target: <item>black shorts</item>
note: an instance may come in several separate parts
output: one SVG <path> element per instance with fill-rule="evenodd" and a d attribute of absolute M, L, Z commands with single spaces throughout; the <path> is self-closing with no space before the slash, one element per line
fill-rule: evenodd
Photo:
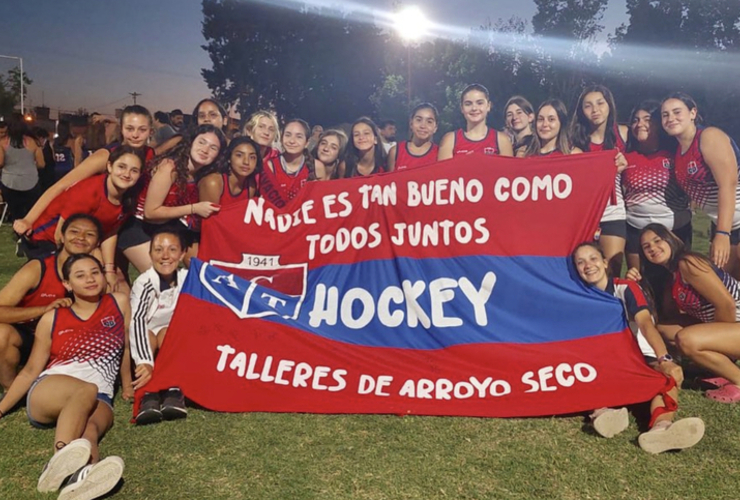
<path fill-rule="evenodd" d="M 155 224 L 149 223 L 135 217 L 130 217 L 118 232 L 118 249 L 123 250 L 150 242 L 153 233 L 162 230 L 171 230 L 182 234 L 187 248 L 194 244 L 200 242 L 200 232 L 189 230 L 180 220 L 172 220 L 162 224 Z"/>
<path fill-rule="evenodd" d="M 40 241 L 31 241 L 25 236 L 21 236 L 18 242 L 18 254 L 24 256 L 30 260 L 35 259 L 43 259 L 55 253 L 58 249 L 56 245 L 52 242 L 44 240 Z"/>
<path fill-rule="evenodd" d="M 639 238 L 641 230 L 627 223 L 627 232 L 626 253 L 639 254 L 640 248 Z M 691 221 L 680 228 L 671 230 L 683 243 L 686 249 L 691 250 L 693 239 L 693 231 Z"/>
<path fill-rule="evenodd" d="M 25 365 L 29 358 L 33 345 L 35 337 L 35 330 L 37 325 L 37 321 L 29 321 L 31 322 L 17 323 L 10 325 L 13 326 L 19 334 L 22 340 L 20 351 L 21 356 L 20 359 L 20 365 Z"/>
<path fill-rule="evenodd" d="M 740 228 L 730 231 L 730 241 L 731 245 L 738 245 L 740 242 Z M 716 233 L 716 225 L 713 221 L 711 224 L 711 239 L 713 239 Z"/>
<path fill-rule="evenodd" d="M 626 225 L 626 220 L 615 220 L 613 221 L 601 222 L 596 234 L 595 235 L 594 240 L 598 241 L 601 236 L 612 236 L 624 238 L 626 239 L 627 234 Z"/>

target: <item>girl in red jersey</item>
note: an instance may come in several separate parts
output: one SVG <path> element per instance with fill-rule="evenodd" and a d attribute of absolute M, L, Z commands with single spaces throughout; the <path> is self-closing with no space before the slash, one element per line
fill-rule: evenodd
<path fill-rule="evenodd" d="M 27 394 L 27 414 L 32 425 L 42 428 L 55 427 L 54 454 L 40 475 L 37 489 L 42 492 L 61 490 L 60 499 L 96 498 L 111 490 L 119 481 L 123 472 L 123 462 L 118 456 L 99 460 L 98 443 L 113 424 L 112 402 L 116 375 L 120 371 L 126 394 L 132 394 L 127 328 L 130 315 L 127 295 L 119 293 L 104 294 L 105 282 L 102 266 L 95 258 L 85 254 L 70 256 L 62 268 L 65 287 L 74 295 L 72 307 L 52 310 L 42 316 L 37 327 L 35 340 L 29 361 L 18 375 L 0 403 L 0 418 L 11 410 L 22 397 Z M 63 481 L 72 476 L 63 487 Z"/>
<path fill-rule="evenodd" d="M 220 171 L 209 174 L 202 178 L 198 183 L 199 197 L 200 201 L 209 201 L 221 207 L 227 206 L 242 200 L 248 200 L 256 195 L 256 177 L 262 170 L 262 162 L 259 152 L 259 146 L 251 139 L 247 137 L 239 137 L 231 141 L 224 156 L 226 159 Z"/>
<path fill-rule="evenodd" d="M 96 175 L 73 185 L 53 201 L 41 215 L 34 225 L 28 241 L 29 249 L 25 254 L 34 254 L 36 247 L 41 253 L 45 248 L 49 254 L 55 251 L 61 239 L 61 232 L 65 219 L 76 213 L 83 213 L 94 217 L 101 223 L 103 230 L 101 235 L 103 259 L 106 264 L 114 264 L 117 233 L 124 222 L 134 211 L 137 197 L 142 185 L 140 180 L 144 162 L 143 149 L 128 146 L 121 146 L 110 154 L 107 166 L 107 174 Z"/>
<path fill-rule="evenodd" d="M 715 127 L 701 127 L 702 120 L 695 102 L 690 96 L 682 93 L 676 93 L 663 100 L 661 111 L 662 124 L 667 134 L 678 141 L 678 147 L 675 154 L 675 172 L 678 183 L 696 205 L 712 219 L 712 240 L 710 250 L 711 259 L 714 264 L 725 269 L 735 277 L 740 279 L 740 255 L 738 255 L 738 243 L 740 239 L 740 167 L 738 163 L 738 149 L 732 140 L 721 130 Z"/>
<path fill-rule="evenodd" d="M 379 131 L 375 123 L 369 117 L 361 117 L 354 122 L 351 128 L 350 138 L 345 161 L 340 167 L 340 175 L 345 178 L 371 175 L 386 172 L 387 159 Z"/>
<path fill-rule="evenodd" d="M 322 132 L 316 145 L 311 152 L 312 157 L 315 158 L 315 167 L 316 175 L 318 180 L 331 180 L 340 178 L 339 169 L 340 164 L 342 164 L 348 140 L 347 136 L 342 130 L 334 129 L 330 129 Z"/>
<path fill-rule="evenodd" d="M 259 191 L 261 197 L 278 207 L 284 207 L 289 201 L 293 199 L 308 181 L 316 180 L 312 157 L 306 148 L 310 133 L 310 126 L 302 119 L 292 119 L 285 124 L 282 137 L 282 144 L 284 152 L 276 158 L 264 161 L 264 167 L 260 176 Z"/>
<path fill-rule="evenodd" d="M 281 141 L 280 134 L 280 128 L 276 116 L 271 111 L 261 110 L 252 114 L 244 126 L 242 135 L 252 138 L 260 147 L 260 152 L 263 162 L 277 158 L 281 152 L 274 146 Z"/>
<path fill-rule="evenodd" d="M 54 199 L 75 183 L 96 175 L 105 173 L 111 152 L 119 145 L 114 143 L 105 148 L 96 151 L 47 190 L 39 199 L 25 217 L 14 222 L 13 229 L 19 234 L 25 234 L 29 232 L 42 213 Z M 137 148 L 144 148 L 146 161 L 151 160 L 154 156 L 154 150 L 146 145 L 152 126 L 152 117 L 149 111 L 142 106 L 135 105 L 124 108 L 120 121 L 122 138 L 120 144 L 127 145 Z"/>
<path fill-rule="evenodd" d="M 438 121 L 438 112 L 435 106 L 430 103 L 423 103 L 413 108 L 409 121 L 409 127 L 412 138 L 408 141 L 401 141 L 390 149 L 388 156 L 388 171 L 401 170 L 423 166 L 437 162 L 438 146 L 432 142 L 437 129 Z"/>
<path fill-rule="evenodd" d="M 513 149 L 516 156 L 520 156 L 520 151 L 525 152 L 534 137 L 535 129 L 534 123 L 536 116 L 532 105 L 526 98 L 517 95 L 510 98 L 507 102 L 504 108 L 504 116 L 506 131 L 510 134 L 513 144 Z"/>
<path fill-rule="evenodd" d="M 537 112 L 536 133 L 525 150 L 520 150 L 516 155 L 520 157 L 554 155 L 565 155 L 583 153 L 580 149 L 572 146 L 566 128 L 568 118 L 566 106 L 560 99 L 548 99 L 541 104 Z"/>
<path fill-rule="evenodd" d="M 206 124 L 198 127 L 193 135 L 180 143 L 164 155 L 155 158 L 150 182 L 140 197 L 144 199 L 143 208 L 143 218 L 147 223 L 160 224 L 171 222 L 177 225 L 183 224 L 187 230 L 189 248 L 186 263 L 189 257 L 197 254 L 197 243 L 199 238 L 200 224 L 199 218 L 206 218 L 219 211 L 219 206 L 209 201 L 199 201 L 197 181 L 217 168 L 219 154 L 226 149 L 226 138 L 219 128 Z M 148 241 L 138 246 L 147 247 Z"/>
<path fill-rule="evenodd" d="M 579 97 L 570 125 L 570 134 L 573 145 L 585 152 L 594 151 L 616 150 L 615 157 L 615 165 L 617 169 L 615 180 L 616 203 L 609 202 L 601 219 L 600 227 L 595 237 L 600 243 L 610 263 L 610 269 L 613 276 L 620 276 L 623 255 L 626 242 L 626 214 L 621 186 L 621 172 L 627 165 L 624 155 L 628 127 L 617 124 L 616 107 L 613 96 L 609 89 L 601 85 L 592 85 L 585 88 Z"/>
<path fill-rule="evenodd" d="M 673 166 L 673 151 L 675 147 L 659 125 L 660 115 L 660 102 L 653 100 L 645 100 L 633 109 L 630 116 L 629 134 L 625 156 L 629 167 L 622 172 L 621 183 L 625 201 L 627 228 L 627 240 L 626 244 L 627 262 L 629 268 L 639 268 L 639 231 L 649 223 L 660 223 L 670 229 L 683 241 L 686 248 L 691 248 L 692 235 L 691 214 L 688 198 L 677 183 Z"/>
<path fill-rule="evenodd" d="M 657 394 L 650 403 L 651 415 L 649 426 L 650 430 L 639 435 L 638 442 L 641 448 L 650 453 L 659 453 L 670 450 L 684 449 L 693 446 L 700 441 L 704 433 L 704 422 L 697 418 L 689 418 L 673 421 L 677 407 L 678 390 L 683 380 L 683 373 L 681 367 L 675 363 L 668 352 L 664 341 L 656 327 L 647 301 L 638 284 L 631 280 L 610 277 L 608 273 L 608 263 L 600 247 L 591 241 L 579 245 L 571 255 L 574 266 L 582 281 L 589 286 L 613 296 L 622 302 L 625 319 L 629 324 L 638 346 L 644 357 L 646 363 L 655 370 L 672 379 L 665 388 L 665 394 Z M 620 410 L 601 408 L 592 414 L 594 428 L 601 436 L 609 438 L 626 429 L 629 422 L 626 407 Z"/>
<path fill-rule="evenodd" d="M 481 153 L 487 155 L 513 156 L 513 149 L 510 138 L 504 133 L 489 128 L 485 122 L 492 106 L 487 88 L 480 84 L 470 84 L 463 91 L 461 95 L 461 104 L 460 108 L 466 122 L 466 128 L 445 134 L 440 142 L 438 156 L 438 160 L 444 160 L 460 155 L 475 153 Z"/>
<path fill-rule="evenodd" d="M 676 236 L 660 224 L 649 224 L 642 229 L 640 236 L 640 253 L 641 270 L 631 269 L 628 273 L 628 278 L 639 280 L 644 276 L 654 289 L 666 289 L 674 301 L 666 305 L 659 318 L 659 330 L 668 340 L 674 342 L 683 355 L 717 376 L 705 381 L 718 388 L 706 392 L 708 398 L 725 403 L 740 403 L 740 369 L 733 360 L 740 358 L 740 284 L 727 272 L 717 266 L 705 256 L 687 250 Z M 653 268 L 664 271 L 657 274 Z"/>

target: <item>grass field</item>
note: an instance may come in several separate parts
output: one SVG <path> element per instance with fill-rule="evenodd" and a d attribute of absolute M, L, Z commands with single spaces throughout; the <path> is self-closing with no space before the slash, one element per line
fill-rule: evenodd
<path fill-rule="evenodd" d="M 740 405 L 724 405 L 708 401 L 689 381 L 682 395 L 680 415 L 703 417 L 707 427 L 705 439 L 692 449 L 655 456 L 646 454 L 637 445 L 638 427 L 632 415 L 629 430 L 610 440 L 597 437 L 586 424 L 582 416 L 528 419 L 501 419 L 376 416 L 339 416 L 292 414 L 221 414 L 192 409 L 186 420 L 139 428 L 130 425 L 131 406 L 117 398 L 114 427 L 101 443 L 101 455 L 118 454 L 126 461 L 125 480 L 113 496 L 118 499 L 594 499 L 732 499 L 740 497 Z M 35 491 L 37 477 L 52 451 L 53 431 L 32 430 L 23 411 L 15 412 L 0 421 L 0 499 L 33 499 L 46 497 Z M 9 227 L 0 228 L 0 284 L 4 284 L 23 261 L 14 256 Z M 705 252 L 707 244 L 706 219 L 695 226 L 695 248 Z"/>

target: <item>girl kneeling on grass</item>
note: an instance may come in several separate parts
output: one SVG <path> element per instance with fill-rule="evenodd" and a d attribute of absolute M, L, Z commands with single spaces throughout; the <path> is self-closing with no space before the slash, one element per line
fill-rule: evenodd
<path fill-rule="evenodd" d="M 658 278 L 651 278 L 652 288 L 670 290 L 675 306 L 660 322 L 661 331 L 669 341 L 673 341 L 683 354 L 702 367 L 715 374 L 717 378 L 706 380 L 718 388 L 705 392 L 708 398 L 724 403 L 740 403 L 740 369 L 733 360 L 740 357 L 740 285 L 728 272 L 717 266 L 706 256 L 686 250 L 681 240 L 661 224 L 649 224 L 643 228 L 640 234 L 640 252 L 641 272 L 631 268 L 627 276 L 634 279 L 649 278 L 659 275 L 654 268 L 665 268 L 672 275 L 665 284 Z"/>
<path fill-rule="evenodd" d="M 27 392 L 27 414 L 32 425 L 41 428 L 56 426 L 53 455 L 39 477 L 38 489 L 41 493 L 61 490 L 59 500 L 89 500 L 105 494 L 115 487 L 122 475 L 124 467 L 122 459 L 113 455 L 99 461 L 98 442 L 113 425 L 112 402 L 116 375 L 120 369 L 125 392 L 132 392 L 128 346 L 125 333 L 129 315 L 128 297 L 120 293 L 104 294 L 106 284 L 102 264 L 87 253 L 70 256 L 62 268 L 63 284 L 74 296 L 72 307 L 52 310 L 42 316 L 36 329 L 34 345 L 28 362 L 19 374 L 0 403 L 0 417 L 5 416 Z"/>
<path fill-rule="evenodd" d="M 578 246 L 572 253 L 572 260 L 580 277 L 587 285 L 612 295 L 622 302 L 625 314 L 647 363 L 657 371 L 671 378 L 671 389 L 664 395 L 656 395 L 651 402 L 651 412 L 650 431 L 640 434 L 638 441 L 641 448 L 650 453 L 660 453 L 664 451 L 691 447 L 700 441 L 704 433 L 704 424 L 702 420 L 695 417 L 672 421 L 677 409 L 678 388 L 683 380 L 683 372 L 668 353 L 662 338 L 655 326 L 645 296 L 635 281 L 608 277 L 608 262 L 602 250 L 597 244 L 589 242 Z M 612 437 L 627 428 L 628 418 L 626 407 L 619 410 L 603 408 L 595 411 L 592 415 L 595 430 L 604 437 Z"/>

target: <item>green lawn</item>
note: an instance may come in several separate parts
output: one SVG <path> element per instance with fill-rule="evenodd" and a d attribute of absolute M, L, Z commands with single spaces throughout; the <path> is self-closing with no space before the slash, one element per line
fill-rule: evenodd
<path fill-rule="evenodd" d="M 711 403 L 696 389 L 683 390 L 680 415 L 703 417 L 707 431 L 703 442 L 688 451 L 651 456 L 641 451 L 637 445 L 638 428 L 633 417 L 630 430 L 610 440 L 597 437 L 585 424 L 583 416 L 528 419 L 498 419 L 377 416 L 336 416 L 293 414 L 220 414 L 191 409 L 187 420 L 137 428 L 128 423 L 132 411 L 128 403 L 116 400 L 116 424 L 101 444 L 101 454 L 118 454 L 126 461 L 125 479 L 116 499 L 522 499 L 545 498 L 582 499 L 732 499 L 740 497 L 740 406 Z M 37 478 L 52 450 L 53 432 L 32 429 L 22 410 L 0 420 L 0 499 L 44 498 L 35 489 Z M 23 261 L 13 256 L 9 227 L 0 227 L 0 282 L 5 283 Z M 702 218 L 695 229 L 695 248 L 706 251 L 706 220 Z"/>

